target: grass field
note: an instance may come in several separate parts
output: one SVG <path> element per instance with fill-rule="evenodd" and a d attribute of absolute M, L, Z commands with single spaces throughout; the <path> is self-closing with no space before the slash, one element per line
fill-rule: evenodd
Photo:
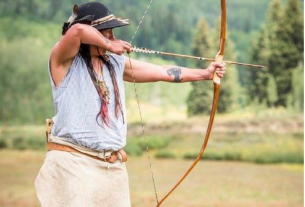
<path fill-rule="evenodd" d="M 191 174 L 173 194 L 168 199 L 163 206 L 176 207 L 271 207 L 299 207 L 303 206 L 303 188 L 304 184 L 303 169 L 303 165 L 291 165 L 285 164 L 267 165 L 263 165 L 235 162 L 223 162 L 201 161 Z M 33 183 L 36 175 L 44 159 L 44 152 L 27 150 L 23 151 L 9 150 L 0 150 L 0 207 L 33 207 L 40 206 L 36 198 Z M 143 157 L 130 157 L 127 164 L 130 180 L 132 207 L 146 207 L 155 206 L 155 198 L 147 159 L 144 155 Z M 152 160 L 159 198 L 172 186 L 191 163 L 190 161 L 178 159 L 172 160 L 167 159 L 163 160 L 157 159 Z"/>
<path fill-rule="evenodd" d="M 220 115 L 216 118 L 215 122 L 208 146 L 208 150 L 203 155 L 204 160 L 223 160 L 273 164 L 274 163 L 281 163 L 300 164 L 304 163 L 304 131 L 303 127 L 304 123 L 304 118 L 302 114 L 290 114 L 286 111 L 276 110 L 268 110 L 262 114 L 244 113 L 238 114 Z M 176 121 L 156 121 L 145 122 L 145 134 L 147 138 L 150 151 L 154 157 L 163 158 L 176 158 L 193 159 L 197 156 L 199 148 L 202 144 L 206 131 L 208 116 L 194 117 L 184 120 L 175 119 Z M 16 149 L 20 150 L 29 149 L 40 150 L 45 148 L 45 140 L 44 136 L 45 126 L 40 126 L 27 125 L 25 126 L 0 126 L 0 149 Z M 128 125 L 128 140 L 125 149 L 129 154 L 136 155 L 141 155 L 145 150 L 145 140 L 142 134 L 141 124 L 138 122 L 133 122 Z"/>
<path fill-rule="evenodd" d="M 304 200 L 304 118 L 303 114 L 292 114 L 287 111 L 279 110 L 269 110 L 255 114 L 251 112 L 236 113 L 227 115 L 217 115 L 210 140 L 203 159 L 182 184 L 164 203 L 164 207 L 302 207 Z M 44 126 L 0 126 L 0 207 L 34 207 L 39 206 L 33 183 L 45 156 Z M 203 141 L 208 120 L 207 116 L 188 118 L 174 114 L 171 119 L 145 120 L 145 130 L 148 141 L 159 199 L 173 186 L 189 166 L 200 148 Z M 131 198 L 133 207 L 152 207 L 156 204 L 147 155 L 143 147 L 143 139 L 141 125 L 137 121 L 129 123 L 126 151 L 137 156 L 130 156 L 127 165 L 130 181 Z M 158 154 L 161 159 L 155 159 Z"/>

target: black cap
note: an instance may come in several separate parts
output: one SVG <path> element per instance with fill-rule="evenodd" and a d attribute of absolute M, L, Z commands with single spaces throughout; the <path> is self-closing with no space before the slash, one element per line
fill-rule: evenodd
<path fill-rule="evenodd" d="M 70 17 L 68 21 L 70 25 L 74 22 L 79 22 L 86 21 L 90 22 L 92 26 L 99 30 L 107 29 L 129 25 L 129 20 L 127 19 L 121 19 L 114 16 L 106 6 L 98 2 L 90 2 L 80 5 L 79 8 L 76 4 L 73 8 L 73 13 L 71 17 Z"/>

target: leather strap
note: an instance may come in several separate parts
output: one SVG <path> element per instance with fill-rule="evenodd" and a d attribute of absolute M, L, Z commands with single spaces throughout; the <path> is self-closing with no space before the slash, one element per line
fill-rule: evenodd
<path fill-rule="evenodd" d="M 120 154 L 122 162 L 126 162 L 127 160 L 127 156 L 126 152 L 122 149 L 118 150 L 117 152 Z"/>
<path fill-rule="evenodd" d="M 95 159 L 105 162 L 113 163 L 117 161 L 117 159 L 121 159 L 122 162 L 126 162 L 127 160 L 127 155 L 123 149 L 118 150 L 120 151 L 115 151 L 111 153 L 111 155 L 107 158 L 102 158 L 95 156 L 90 155 L 79 151 L 71 147 L 56 143 L 52 142 L 48 142 L 47 145 L 47 149 L 48 151 L 55 150 L 68 152 L 72 152 L 79 153 L 92 158 Z"/>
<path fill-rule="evenodd" d="M 48 137 L 50 133 L 51 135 L 51 130 L 54 122 L 53 121 L 52 119 L 46 119 L 46 140 L 48 143 Z"/>
<path fill-rule="evenodd" d="M 50 142 L 49 143 L 48 138 L 51 133 L 51 129 L 54 123 L 52 119 L 46 119 L 46 131 L 47 149 L 48 151 L 52 150 L 56 150 L 70 152 L 74 152 L 79 153 L 85 155 L 94 159 L 100 160 L 106 162 L 113 163 L 119 158 L 122 162 L 126 162 L 127 160 L 127 156 L 126 152 L 122 149 L 115 151 L 111 153 L 110 157 L 106 158 L 102 158 L 95 156 L 87 154 L 88 153 L 81 152 L 77 150 L 72 147 L 61 144 L 59 144 L 54 142 Z M 119 157 L 118 155 L 119 153 Z"/>

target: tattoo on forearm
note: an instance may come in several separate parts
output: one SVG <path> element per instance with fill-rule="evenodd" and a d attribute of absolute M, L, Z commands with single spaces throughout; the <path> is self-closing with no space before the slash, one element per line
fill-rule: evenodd
<path fill-rule="evenodd" d="M 181 68 L 179 67 L 175 67 L 177 68 L 171 68 L 167 70 L 167 73 L 170 77 L 172 74 L 174 77 L 174 78 L 173 82 L 178 83 L 180 83 L 183 79 L 180 77 L 181 73 Z"/>
<path fill-rule="evenodd" d="M 109 38 L 108 40 L 107 38 L 103 36 L 106 42 L 106 44 L 110 44 Z"/>

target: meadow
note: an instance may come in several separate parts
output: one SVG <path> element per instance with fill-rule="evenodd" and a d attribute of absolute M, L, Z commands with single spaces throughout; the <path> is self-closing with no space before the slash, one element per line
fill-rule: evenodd
<path fill-rule="evenodd" d="M 172 195 L 168 199 L 163 206 L 176 207 L 240 207 L 244 206 L 253 207 L 299 207 L 303 206 L 303 187 L 304 183 L 303 172 L 303 165 L 299 164 L 272 164 L 266 165 L 236 162 L 212 161 L 201 161 L 192 173 Z M 25 150 L 26 151 L 6 150 L 0 150 L 0 206 L 5 207 L 38 207 L 39 203 L 35 195 L 35 190 L 33 184 L 36 175 L 43 161 L 45 152 L 41 151 Z M 132 203 L 132 207 L 144 207 L 155 206 L 155 198 L 147 160 L 145 156 L 141 157 L 137 157 L 131 156 L 127 163 L 130 180 L 130 187 Z M 163 160 L 157 159 L 152 160 L 158 193 L 160 198 L 175 183 L 191 162 L 187 160 L 177 159 L 167 159 Z"/>
<path fill-rule="evenodd" d="M 241 114 L 220 115 L 216 117 L 215 124 L 210 141 L 203 158 L 189 176 L 164 204 L 164 206 L 225 207 L 254 206 L 265 207 L 296 207 L 303 206 L 304 182 L 304 163 L 303 115 L 290 113 L 279 110 L 268 110 L 255 115 L 245 111 Z M 155 120 L 149 115 L 144 117 L 145 131 L 145 136 L 148 141 L 149 151 L 159 199 L 169 190 L 187 169 L 198 152 L 203 141 L 208 117 L 204 116 L 186 119 L 182 116 L 173 117 L 169 116 Z M 36 175 L 44 160 L 45 152 L 44 126 L 1 126 L 0 131 L 0 189 L 0 206 L 9 207 L 28 206 L 32 207 L 39 206 L 33 184 Z M 144 207 L 155 206 L 156 202 L 150 172 L 144 138 L 141 134 L 142 130 L 140 122 L 130 122 L 128 136 L 128 143 L 125 149 L 130 154 L 127 164 L 130 180 L 130 189 L 133 207 Z M 154 110 L 147 110 L 146 115 L 150 112 L 163 114 Z"/>

